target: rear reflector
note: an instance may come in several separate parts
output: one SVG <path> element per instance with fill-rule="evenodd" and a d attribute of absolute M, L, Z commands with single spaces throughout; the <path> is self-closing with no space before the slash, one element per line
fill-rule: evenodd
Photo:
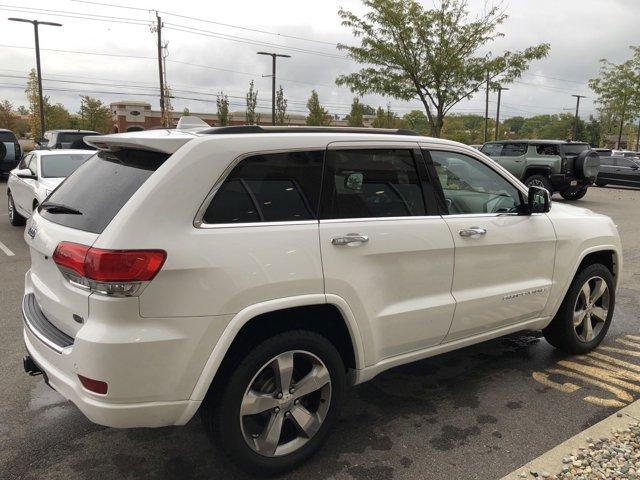
<path fill-rule="evenodd" d="M 162 250 L 111 250 L 99 249 L 69 242 L 61 242 L 57 247 L 53 255 L 54 262 L 63 269 L 70 270 L 81 277 L 102 282 L 139 282 L 152 280 L 160 270 L 166 258 L 166 252 Z"/>
<path fill-rule="evenodd" d="M 92 392 L 99 394 L 106 394 L 108 390 L 108 386 L 106 382 L 101 381 L 88 378 L 78 374 L 79 379 L 84 388 Z"/>

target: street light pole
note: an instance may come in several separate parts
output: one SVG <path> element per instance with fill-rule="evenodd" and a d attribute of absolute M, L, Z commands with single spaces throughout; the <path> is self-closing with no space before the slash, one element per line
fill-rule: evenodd
<path fill-rule="evenodd" d="M 30 23 L 34 26 L 36 61 L 36 65 L 38 81 L 39 107 L 39 111 L 41 132 L 41 136 L 43 136 L 45 131 L 45 119 L 44 104 L 42 84 L 39 39 L 39 25 L 56 26 L 61 28 L 62 24 L 51 22 L 46 22 L 21 18 L 10 18 L 7 20 L 19 22 Z"/>
<path fill-rule="evenodd" d="M 577 139 L 578 125 L 579 117 L 578 115 L 579 111 L 580 99 L 582 98 L 586 98 L 586 96 L 574 94 L 575 95 L 571 95 L 577 99 L 574 123 L 573 136 L 573 140 L 576 141 Z"/>
<path fill-rule="evenodd" d="M 504 90 L 509 90 L 509 88 L 502 87 L 498 87 L 498 91 L 497 110 L 496 115 L 495 138 L 496 142 L 498 139 L 499 133 L 499 120 L 500 114 L 501 96 L 501 92 Z"/>
<path fill-rule="evenodd" d="M 279 57 L 287 58 L 291 58 L 290 55 L 267 52 L 260 51 L 256 54 L 270 56 L 272 57 L 272 112 L 272 125 L 276 125 L 276 58 Z"/>

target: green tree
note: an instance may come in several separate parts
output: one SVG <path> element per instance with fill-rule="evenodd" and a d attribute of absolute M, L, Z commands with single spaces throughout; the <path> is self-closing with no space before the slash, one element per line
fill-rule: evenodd
<path fill-rule="evenodd" d="M 508 18 L 498 7 L 489 8 L 485 14 L 474 20 L 469 20 L 466 0 L 441 0 L 435 8 L 426 11 L 417 0 L 362 0 L 368 11 L 363 17 L 343 9 L 338 10 L 343 25 L 350 28 L 356 38 L 360 39 L 360 46 L 338 44 L 338 48 L 347 52 L 348 56 L 364 66 L 359 72 L 339 76 L 336 80 L 337 85 L 346 85 L 359 94 L 375 93 L 409 101 L 417 98 L 423 104 L 433 136 L 440 136 L 446 114 L 463 99 L 467 99 L 481 88 L 488 74 L 494 86 L 507 84 L 520 76 L 532 60 L 543 58 L 548 54 L 549 44 L 542 44 L 517 52 L 506 52 L 498 56 L 478 53 L 491 41 L 504 35 L 495 30 Z"/>
<path fill-rule="evenodd" d="M 80 108 L 78 112 L 81 128 L 96 131 L 100 133 L 106 133 L 110 130 L 111 124 L 111 115 L 110 108 L 98 99 L 83 95 L 81 98 Z"/>
<path fill-rule="evenodd" d="M 228 96 L 221 91 L 217 96 L 216 101 L 217 108 L 218 126 L 227 126 L 229 123 L 229 103 Z"/>
<path fill-rule="evenodd" d="M 49 103 L 48 98 L 46 98 L 45 107 L 45 120 L 47 129 L 67 129 L 72 127 L 71 115 L 63 104 L 59 103 L 53 105 Z"/>
<path fill-rule="evenodd" d="M 429 124 L 427 116 L 423 112 L 419 110 L 413 110 L 404 115 L 403 119 L 407 125 L 408 128 L 422 135 L 426 135 L 429 130 Z"/>
<path fill-rule="evenodd" d="M 355 97 L 352 103 L 350 113 L 346 117 L 347 123 L 349 127 L 363 127 L 363 110 L 364 112 L 363 106 L 359 98 Z"/>
<path fill-rule="evenodd" d="M 376 110 L 373 106 L 366 104 L 364 104 L 363 107 L 363 115 L 374 115 L 376 114 Z"/>
<path fill-rule="evenodd" d="M 589 86 L 597 95 L 596 102 L 600 109 L 615 117 L 618 125 L 618 135 L 617 146 L 620 147 L 623 131 L 625 124 L 632 121 L 640 115 L 640 47 L 631 47 L 633 53 L 632 58 L 620 64 L 615 64 L 605 59 L 601 59 L 601 67 L 599 77 L 589 80 Z"/>
<path fill-rule="evenodd" d="M 321 106 L 316 90 L 312 90 L 311 95 L 307 103 L 307 108 L 310 112 L 306 118 L 306 124 L 310 126 L 326 126 L 331 125 L 332 118 L 325 108 Z"/>
<path fill-rule="evenodd" d="M 391 111 L 389 103 L 386 110 L 379 106 L 376 112 L 376 116 L 372 123 L 372 127 L 377 128 L 400 128 L 405 125 L 398 117 L 395 113 Z"/>
<path fill-rule="evenodd" d="M 40 140 L 43 134 L 40 123 L 40 113 L 39 100 L 37 75 L 35 69 L 31 69 L 28 76 L 27 86 L 25 90 L 25 93 L 27 97 L 29 114 L 29 120 L 30 130 L 35 140 Z M 44 96 L 44 104 L 48 103 L 48 97 Z"/>
<path fill-rule="evenodd" d="M 258 91 L 254 89 L 254 82 L 253 79 L 250 83 L 249 90 L 246 95 L 246 103 L 245 120 L 245 124 L 250 125 L 258 124 L 260 120 L 260 116 L 256 112 Z"/>
<path fill-rule="evenodd" d="M 7 100 L 3 100 L 0 104 L 0 128 L 12 130 L 12 132 L 15 128 L 17 118 L 15 114 L 13 106 L 11 102 Z"/>
<path fill-rule="evenodd" d="M 285 98 L 282 86 L 280 86 L 276 93 L 276 99 L 275 104 L 276 110 L 275 125 L 284 125 L 287 119 L 288 118 L 286 114 L 288 103 L 287 99 Z"/>
<path fill-rule="evenodd" d="M 183 109 L 182 116 L 190 116 L 190 111 L 188 107 L 186 107 Z"/>
<path fill-rule="evenodd" d="M 19 105 L 17 109 L 17 113 L 20 115 L 28 115 L 29 113 L 29 112 L 28 108 L 23 105 Z"/>

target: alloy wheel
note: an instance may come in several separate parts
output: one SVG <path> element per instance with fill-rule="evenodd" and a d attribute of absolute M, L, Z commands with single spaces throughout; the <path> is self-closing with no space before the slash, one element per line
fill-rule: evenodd
<path fill-rule="evenodd" d="M 239 419 L 244 440 L 253 451 L 267 457 L 277 457 L 295 452 L 307 443 L 320 429 L 327 415 L 331 399 L 331 379 L 329 370 L 318 357 L 307 351 L 296 350 L 281 353 L 263 365 L 250 382 L 242 399 Z"/>
<path fill-rule="evenodd" d="M 587 280 L 582 287 L 579 292 L 574 305 L 573 316 L 573 327 L 579 340 L 583 342 L 590 342 L 597 337 L 604 326 L 606 322 L 610 305 L 610 298 L 608 285 L 602 277 L 594 276 Z"/>
<path fill-rule="evenodd" d="M 12 222 L 13 222 L 14 218 L 14 207 L 11 195 L 10 194 L 7 196 L 8 200 L 8 213 L 9 221 Z"/>

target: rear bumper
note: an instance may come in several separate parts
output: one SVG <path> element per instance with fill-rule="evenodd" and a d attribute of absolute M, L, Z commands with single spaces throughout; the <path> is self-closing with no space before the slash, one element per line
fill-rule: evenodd
<path fill-rule="evenodd" d="M 202 398 L 192 398 L 193 389 L 219 336 L 219 329 L 226 325 L 225 317 L 140 318 L 137 298 L 115 300 L 105 296 L 93 302 L 90 316 L 67 345 L 61 345 L 62 337 L 56 338 L 56 333 L 48 330 L 53 324 L 47 325 L 33 316 L 39 311 L 46 321 L 46 312 L 28 307 L 28 301 L 35 292 L 27 271 L 23 304 L 24 342 L 28 353 L 50 386 L 76 405 L 91 421 L 106 426 L 123 428 L 180 425 L 186 424 L 199 408 Z M 108 394 L 102 395 L 85 389 L 80 382 L 78 374 L 108 383 Z"/>
<path fill-rule="evenodd" d="M 75 373 L 76 369 L 73 360 L 72 347 L 67 348 L 61 353 L 57 353 L 46 345 L 32 333 L 30 329 L 24 328 L 24 340 L 27 351 L 42 372 L 48 384 L 65 398 L 75 404 L 88 419 L 95 423 L 111 427 L 121 428 L 142 427 L 157 427 L 171 425 L 183 425 L 195 414 L 201 402 L 189 400 L 168 402 L 123 403 L 111 403 L 85 390 L 80 383 Z"/>
<path fill-rule="evenodd" d="M 591 185 L 595 179 L 579 179 L 571 174 L 551 174 L 550 179 L 551 183 L 555 190 L 563 190 L 567 188 L 578 188 Z"/>

